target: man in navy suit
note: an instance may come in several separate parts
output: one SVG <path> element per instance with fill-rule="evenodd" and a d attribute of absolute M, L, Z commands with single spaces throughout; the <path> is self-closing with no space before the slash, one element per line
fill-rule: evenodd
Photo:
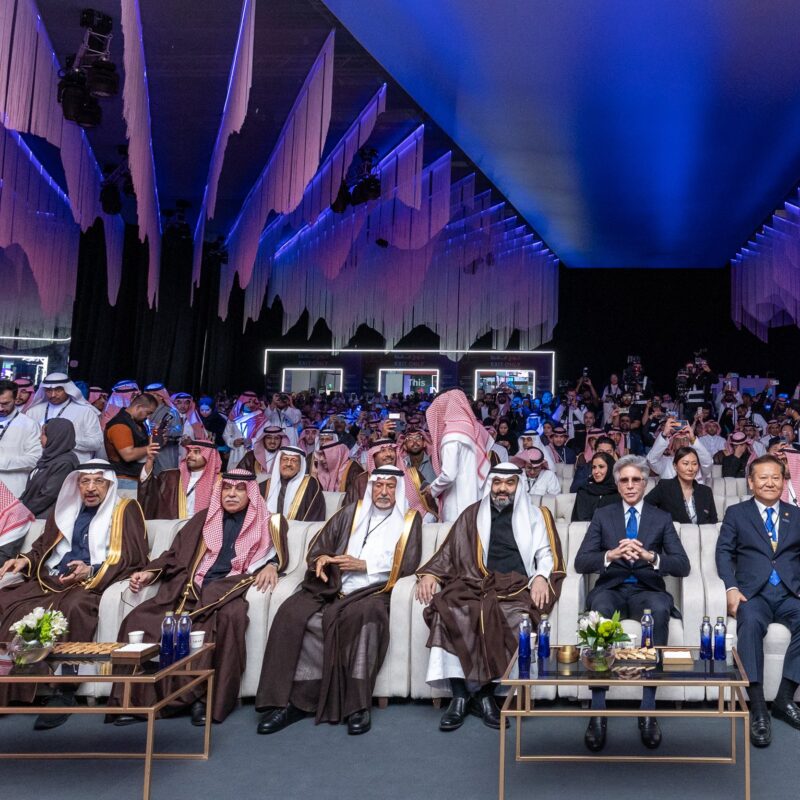
<path fill-rule="evenodd" d="M 791 630 L 791 641 L 784 657 L 783 674 L 771 715 L 800 730 L 800 709 L 793 701 L 800 679 L 800 526 L 800 508 L 780 501 L 785 479 L 785 465 L 773 455 L 765 455 L 754 460 L 750 465 L 748 483 L 753 500 L 728 507 L 719 534 L 716 551 L 717 570 L 726 587 L 728 615 L 737 619 L 738 653 L 750 682 L 750 736 L 754 746 L 765 747 L 771 743 L 771 726 L 763 691 L 763 639 L 770 623 L 781 623 Z"/>
<path fill-rule="evenodd" d="M 645 609 L 650 609 L 654 619 L 653 644 L 660 647 L 667 644 L 670 615 L 677 614 L 672 597 L 666 590 L 664 576 L 684 577 L 690 573 L 690 562 L 677 535 L 670 515 L 643 502 L 649 470 L 646 460 L 639 456 L 630 455 L 622 457 L 615 465 L 613 473 L 622 502 L 597 509 L 575 559 L 575 569 L 580 574 L 600 574 L 595 585 L 587 598 L 587 606 L 609 619 L 617 609 L 623 618 L 640 619 Z M 597 752 L 605 746 L 607 717 L 591 717 L 586 732 L 584 741 L 590 750 Z M 638 719 L 642 741 L 647 748 L 654 749 L 660 745 L 661 733 L 657 720 L 650 715 Z M 643 687 L 642 710 L 655 711 L 655 687 Z M 592 708 L 605 709 L 605 690 L 592 690 Z"/>

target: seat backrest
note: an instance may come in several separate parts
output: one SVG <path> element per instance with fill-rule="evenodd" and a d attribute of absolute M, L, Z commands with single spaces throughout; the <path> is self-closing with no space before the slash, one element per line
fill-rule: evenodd
<path fill-rule="evenodd" d="M 147 520 L 146 525 L 148 540 L 150 544 L 150 560 L 157 558 L 170 548 L 174 539 L 178 532 L 188 520 Z"/>
<path fill-rule="evenodd" d="M 589 526 L 590 522 L 570 522 L 568 525 L 568 572 L 575 572 L 574 565 L 574 559 L 581 545 Z"/>
<path fill-rule="evenodd" d="M 285 569 L 286 573 L 292 571 L 305 559 L 308 548 L 312 540 L 326 523 L 321 521 L 311 522 L 293 521 L 288 522 L 287 538 L 289 553 L 288 562 Z"/>
<path fill-rule="evenodd" d="M 427 562 L 444 542 L 452 526 L 452 522 L 446 522 L 444 523 L 427 523 L 422 525 L 422 547 L 420 564 Z"/>
<path fill-rule="evenodd" d="M 528 494 L 528 499 L 531 506 L 536 507 L 541 506 L 542 502 L 542 495 Z"/>
<path fill-rule="evenodd" d="M 117 493 L 118 498 L 123 499 L 130 499 L 137 500 L 138 494 L 137 490 L 135 489 L 118 488 Z"/>
<path fill-rule="evenodd" d="M 562 476 L 572 479 L 574 477 L 575 469 L 575 464 L 561 464 L 562 470 Z"/>
<path fill-rule="evenodd" d="M 554 471 L 557 477 L 560 478 L 564 477 L 564 469 L 565 465 L 562 463 L 556 463 L 554 466 Z"/>
<path fill-rule="evenodd" d="M 713 464 L 711 470 L 711 475 L 714 479 L 722 477 L 722 464 Z"/>
<path fill-rule="evenodd" d="M 565 476 L 560 478 L 561 488 L 562 493 L 569 493 L 573 479 L 573 476 Z"/>
<path fill-rule="evenodd" d="M 29 528 L 23 540 L 20 551 L 22 553 L 28 552 L 35 541 L 40 537 L 43 532 L 46 520 L 42 519 L 34 519 L 31 523 Z"/>
<path fill-rule="evenodd" d="M 325 501 L 326 511 L 326 520 L 330 519 L 340 508 L 344 498 L 345 494 L 344 492 L 335 492 L 323 491 L 323 496 Z"/>
<path fill-rule="evenodd" d="M 729 497 L 738 497 L 742 493 L 746 492 L 746 487 L 740 492 L 739 479 L 728 477 L 722 479 L 725 487 L 725 495 Z"/>
<path fill-rule="evenodd" d="M 568 522 L 571 520 L 576 498 L 576 493 L 563 493 L 555 497 L 555 516 L 557 520 L 564 520 Z"/>
<path fill-rule="evenodd" d="M 552 495 L 544 495 L 541 499 L 541 507 L 545 507 L 549 509 L 554 518 L 556 518 L 556 496 Z"/>

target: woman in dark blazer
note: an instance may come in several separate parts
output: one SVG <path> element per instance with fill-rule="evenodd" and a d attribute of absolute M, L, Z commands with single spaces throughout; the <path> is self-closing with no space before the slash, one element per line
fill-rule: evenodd
<path fill-rule="evenodd" d="M 698 483 L 695 479 L 700 467 L 699 460 L 696 451 L 690 447 L 680 447 L 674 455 L 673 462 L 676 472 L 676 478 L 658 480 L 654 489 L 645 496 L 644 501 L 669 513 L 675 522 L 683 524 L 705 524 L 718 522 L 718 517 L 711 488 Z"/>

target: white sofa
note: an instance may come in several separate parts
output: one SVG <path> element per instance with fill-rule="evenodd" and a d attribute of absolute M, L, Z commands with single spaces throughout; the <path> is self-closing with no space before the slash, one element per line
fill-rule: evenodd
<path fill-rule="evenodd" d="M 344 499 L 345 493 L 343 492 L 335 492 L 323 491 L 323 495 L 325 502 L 326 509 L 325 518 L 327 520 L 331 518 L 341 507 Z"/>
<path fill-rule="evenodd" d="M 673 646 L 688 645 L 699 645 L 699 626 L 705 611 L 705 600 L 701 567 L 698 526 L 674 524 L 692 566 L 689 576 L 682 579 L 671 577 L 665 578 L 666 589 L 672 594 L 676 606 L 681 612 L 683 619 L 670 619 L 668 644 Z M 586 597 L 593 586 L 597 576 L 578 575 L 574 567 L 574 560 L 590 524 L 585 522 L 569 523 L 568 536 L 568 575 L 564 582 L 558 608 L 559 644 L 577 643 L 577 620 L 586 607 Z M 704 695 L 701 687 L 659 687 L 657 699 L 677 701 L 701 701 Z M 591 697 L 590 689 L 568 685 L 559 687 L 559 696 L 568 699 L 585 701 Z M 609 693 L 609 699 L 635 700 L 641 697 L 641 686 L 613 688 Z M 622 627 L 633 640 L 639 642 L 641 635 L 641 626 L 638 620 L 625 619 Z"/>
<path fill-rule="evenodd" d="M 727 632 L 733 635 L 733 646 L 736 646 L 736 619 L 727 616 L 727 604 L 725 586 L 717 572 L 715 558 L 716 546 L 721 524 L 700 526 L 700 538 L 702 569 L 707 612 L 713 624 L 718 616 L 726 617 Z M 764 694 L 767 701 L 774 700 L 782 676 L 783 660 L 790 641 L 790 630 L 782 624 L 772 623 L 768 627 L 764 642 L 764 671 L 763 682 Z M 716 700 L 718 696 L 718 689 L 709 687 L 708 700 Z M 800 697 L 800 689 L 795 696 Z"/>
<path fill-rule="evenodd" d="M 411 615 L 411 628 L 410 651 L 411 664 L 410 675 L 410 691 L 409 696 L 413 699 L 424 699 L 450 697 L 450 692 L 433 688 L 426 683 L 429 657 L 427 645 L 429 630 L 423 618 L 423 605 L 413 600 Z M 449 532 L 450 524 L 445 524 L 425 526 L 423 542 L 423 564 L 440 547 Z M 551 641 L 555 644 L 558 640 L 558 603 L 551 614 Z M 564 557 L 567 561 L 567 531 L 565 525 L 557 524 Z M 555 699 L 555 687 L 543 687 L 537 694 L 538 699 Z"/>

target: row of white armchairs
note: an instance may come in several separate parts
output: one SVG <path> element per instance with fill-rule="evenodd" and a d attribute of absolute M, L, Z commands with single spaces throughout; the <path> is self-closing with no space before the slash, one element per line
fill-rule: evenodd
<path fill-rule="evenodd" d="M 373 693 L 380 698 L 395 697 L 421 699 L 442 696 L 425 683 L 428 660 L 428 630 L 422 615 L 422 607 L 414 598 L 415 576 L 399 580 L 393 590 L 390 615 L 390 645 Z M 719 525 L 675 525 L 692 565 L 691 574 L 684 579 L 666 578 L 666 584 L 684 618 L 670 620 L 669 645 L 699 645 L 699 625 L 704 614 L 714 617 L 726 614 L 725 588 L 717 575 L 714 557 Z M 271 595 L 251 589 L 248 593 L 249 623 L 246 635 L 247 659 L 240 696 L 255 696 L 269 630 L 280 605 L 299 587 L 305 572 L 305 555 L 308 545 L 324 523 L 290 522 L 289 527 L 289 560 L 286 572 Z M 574 572 L 574 559 L 589 523 L 570 523 L 559 519 L 557 526 L 568 568 L 560 599 L 552 614 L 552 642 L 557 643 L 575 643 L 578 616 L 585 609 L 585 599 L 597 576 L 581 576 Z M 135 595 L 128 590 L 126 582 L 120 582 L 108 588 L 101 599 L 96 641 L 114 641 L 123 618 L 136 605 L 155 594 L 157 587 L 149 587 Z M 773 699 L 780 679 L 782 662 L 789 640 L 788 628 L 770 624 L 765 643 L 765 693 L 768 699 Z M 146 523 L 151 556 L 155 558 L 168 548 L 185 520 L 151 520 Z M 450 523 L 423 525 L 421 563 L 425 562 L 443 542 L 450 528 Z M 695 701 L 703 699 L 703 689 L 696 687 L 664 687 L 658 690 L 662 700 Z M 585 687 L 566 686 L 559 689 L 558 696 L 574 700 L 587 700 L 589 695 Z M 81 693 L 94 697 L 108 695 L 109 685 L 86 683 Z M 43 523 L 36 520 L 26 538 L 23 553 L 41 532 Z M 624 629 L 636 640 L 641 634 L 639 621 L 625 620 Z M 612 692 L 610 697 L 635 698 L 640 695 L 637 687 Z M 539 693 L 539 699 L 553 699 L 556 693 L 554 687 L 545 687 Z M 735 635 L 735 620 L 728 619 L 729 631 Z M 711 692 L 708 699 L 716 699 L 716 692 Z"/>

